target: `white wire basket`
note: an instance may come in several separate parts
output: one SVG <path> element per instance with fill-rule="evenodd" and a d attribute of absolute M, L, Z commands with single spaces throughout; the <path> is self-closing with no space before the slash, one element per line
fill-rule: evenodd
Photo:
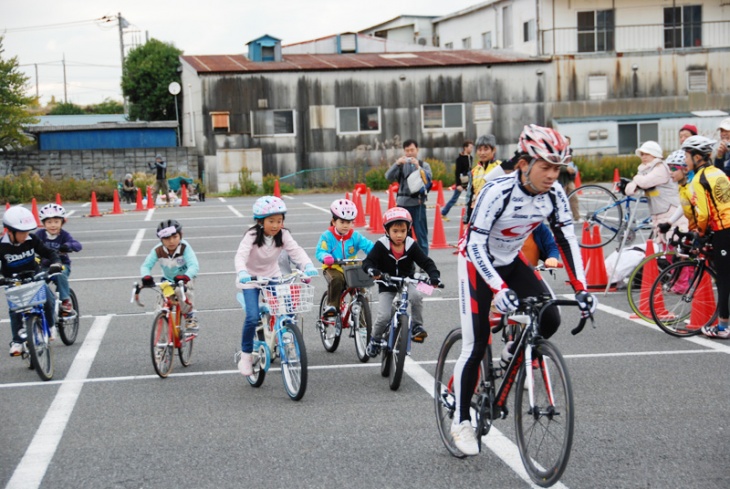
<path fill-rule="evenodd" d="M 17 286 L 6 288 L 6 297 L 8 304 L 9 311 L 15 311 L 22 310 L 46 303 L 46 289 L 44 281 L 35 281 Z"/>
<path fill-rule="evenodd" d="M 308 284 L 298 283 L 282 284 L 262 286 L 264 300 L 272 315 L 291 314 L 296 314 L 311 311 L 313 304 L 314 286 Z"/>

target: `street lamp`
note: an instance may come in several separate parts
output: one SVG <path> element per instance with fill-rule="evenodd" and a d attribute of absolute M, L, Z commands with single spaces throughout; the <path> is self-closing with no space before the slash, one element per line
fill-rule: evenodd
<path fill-rule="evenodd" d="M 179 118 L 177 96 L 181 90 L 181 85 L 177 82 L 172 81 L 169 85 L 168 90 L 170 94 L 174 95 L 175 99 L 175 108 L 177 125 L 176 129 L 177 135 L 177 146 L 181 146 L 180 131 L 180 127 L 179 129 L 180 123 Z"/>

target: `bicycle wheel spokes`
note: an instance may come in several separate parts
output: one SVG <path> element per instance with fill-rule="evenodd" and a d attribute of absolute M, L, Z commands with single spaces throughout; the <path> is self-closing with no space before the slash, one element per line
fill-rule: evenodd
<path fill-rule="evenodd" d="M 598 185 L 584 185 L 570 193 L 569 198 L 578 197 L 580 217 L 584 222 L 575 224 L 575 233 L 582 248 L 595 248 L 604 246 L 615 238 L 621 226 L 623 218 L 623 212 L 621 206 L 617 204 L 617 199 L 611 191 Z M 583 230 L 584 223 L 588 223 L 591 233 L 592 240 L 595 226 L 600 230 L 600 241 L 596 243 L 588 243 L 583 241 Z"/>
<path fill-rule="evenodd" d="M 437 425 L 441 439 L 448 451 L 454 456 L 460 458 L 466 457 L 456 447 L 450 432 L 454 417 L 456 400 L 454 390 L 454 368 L 457 360 L 460 355 L 462 346 L 462 330 L 458 328 L 451 331 L 444 341 L 439 354 L 434 377 L 434 403 Z"/>
<path fill-rule="evenodd" d="M 151 336 L 151 355 L 153 366 L 157 374 L 162 378 L 166 378 L 172 370 L 174 354 L 174 346 L 167 316 L 162 312 L 157 314 L 154 320 Z"/>
<path fill-rule="evenodd" d="M 333 316 L 324 317 L 324 310 L 328 304 L 328 293 L 325 291 L 320 302 L 319 317 L 320 318 L 318 326 L 321 340 L 326 351 L 333 352 L 337 350 L 340 340 L 340 335 L 337 334 L 337 321 L 339 321 L 339 317 Z"/>
<path fill-rule="evenodd" d="M 403 314 L 398 317 L 398 322 L 393 349 L 389 353 L 392 358 L 392 363 L 389 375 L 389 386 L 391 390 L 398 390 L 402 379 L 404 368 L 405 359 L 407 352 L 409 331 L 408 322 L 408 318 Z"/>
<path fill-rule="evenodd" d="M 78 333 L 80 313 L 78 301 L 74 291 L 70 289 L 70 298 L 72 302 L 73 310 L 73 315 L 71 316 L 61 317 L 58 323 L 58 329 L 62 342 L 66 345 L 72 345 L 75 341 Z"/>
<path fill-rule="evenodd" d="M 650 292 L 653 282 L 660 272 L 676 261 L 676 252 L 671 251 L 669 252 L 655 253 L 644 258 L 634 269 L 629 276 L 626 286 L 629 305 L 633 312 L 632 317 L 641 319 L 651 323 L 655 322 L 651 315 L 650 304 Z"/>
<path fill-rule="evenodd" d="M 301 399 L 305 394 L 307 383 L 307 359 L 306 350 L 301 332 L 296 324 L 290 323 L 283 326 L 282 339 L 284 343 L 280 345 L 281 359 L 281 369 L 285 390 L 291 399 L 297 401 Z"/>
<path fill-rule="evenodd" d="M 561 478 L 567 464 L 571 452 L 574 423 L 573 400 L 570 379 L 561 354 L 552 344 L 541 339 L 533 349 L 533 361 L 530 367 L 533 378 L 533 405 L 530 404 L 530 393 L 522 388 L 527 380 L 527 370 L 522 366 L 515 390 L 515 426 L 517 443 L 523 463 L 531 479 L 537 484 L 544 487 L 551 486 Z"/>
<path fill-rule="evenodd" d="M 27 338 L 26 342 L 31 360 L 31 364 L 35 369 L 37 373 L 42 380 L 46 381 L 51 379 L 54 371 L 53 364 L 52 349 L 49 342 L 49 338 L 44 332 L 42 321 L 41 317 L 32 315 L 25 321 L 25 326 Z"/>
<path fill-rule="evenodd" d="M 195 335 L 187 336 L 180 330 L 180 334 L 184 336 L 180 338 L 181 343 L 178 351 L 179 357 L 182 365 L 186 367 L 190 365 L 194 342 Z M 181 330 L 184 328 L 180 328 Z"/>
<path fill-rule="evenodd" d="M 356 305 L 359 306 L 360 311 L 354 322 L 355 327 L 354 336 L 357 358 L 363 363 L 368 362 L 370 358 L 367 354 L 367 344 L 369 343 L 372 331 L 371 330 L 371 312 L 367 298 L 361 296 L 356 300 Z"/>

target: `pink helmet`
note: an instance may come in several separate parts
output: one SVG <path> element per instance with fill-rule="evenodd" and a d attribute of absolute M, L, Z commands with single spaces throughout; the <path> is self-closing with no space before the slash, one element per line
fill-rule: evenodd
<path fill-rule="evenodd" d="M 353 201 L 346 199 L 338 199 L 331 204 L 330 209 L 334 218 L 338 218 L 346 221 L 350 221 L 354 220 L 357 216 L 357 209 L 355 204 Z"/>
<path fill-rule="evenodd" d="M 521 152 L 529 154 L 533 159 L 545 161 L 552 164 L 567 165 L 569 161 L 568 145 L 564 137 L 559 133 L 553 129 L 530 124 L 525 126 L 519 138 L 518 148 Z"/>
<path fill-rule="evenodd" d="M 389 209 L 384 213 L 383 218 L 383 225 L 386 231 L 387 232 L 391 224 L 398 222 L 406 222 L 409 231 L 412 224 L 412 218 L 409 212 L 405 209 L 401 207 L 394 207 Z"/>
<path fill-rule="evenodd" d="M 254 219 L 263 219 L 272 215 L 279 214 L 284 215 L 287 211 L 286 205 L 282 199 L 274 196 L 264 196 L 256 200 L 252 209 Z"/>

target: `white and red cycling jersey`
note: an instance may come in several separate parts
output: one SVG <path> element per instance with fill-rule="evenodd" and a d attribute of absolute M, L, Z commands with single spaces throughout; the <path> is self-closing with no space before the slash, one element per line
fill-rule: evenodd
<path fill-rule="evenodd" d="M 521 171 L 516 171 L 512 174 L 489 181 L 479 194 L 467 231 L 460 241 L 459 250 L 474 266 L 482 278 L 495 292 L 507 286 L 494 268 L 511 264 L 516 258 L 528 236 L 540 223 L 547 220 L 552 231 L 571 285 L 576 292 L 586 290 L 584 271 L 579 246 L 574 232 L 572 216 L 567 196 L 559 183 L 555 182 L 548 192 L 536 195 L 529 193 L 521 183 Z"/>

